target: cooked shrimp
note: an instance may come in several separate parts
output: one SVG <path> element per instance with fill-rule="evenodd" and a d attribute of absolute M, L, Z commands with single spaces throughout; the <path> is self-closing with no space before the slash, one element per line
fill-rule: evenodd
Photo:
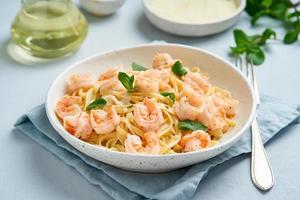
<path fill-rule="evenodd" d="M 189 134 L 187 134 L 181 138 L 180 142 L 179 142 L 182 147 L 183 145 L 183 151 L 185 152 L 189 152 L 194 151 L 208 147 L 211 141 L 209 134 L 201 130 L 196 130 Z"/>
<path fill-rule="evenodd" d="M 198 92 L 189 85 L 188 84 L 184 84 L 183 87 L 182 95 L 186 97 L 187 97 L 189 103 L 193 106 L 198 107 L 203 103 L 204 97 L 203 93 L 202 92 Z"/>
<path fill-rule="evenodd" d="M 136 86 L 138 91 L 143 92 L 156 92 L 169 90 L 171 87 L 169 84 L 169 71 L 166 69 L 160 70 L 154 69 L 150 69 L 144 72 L 143 72 L 137 76 L 136 81 Z"/>
<path fill-rule="evenodd" d="M 209 128 L 209 129 L 214 130 L 221 128 L 223 128 L 226 124 L 226 115 L 224 109 L 220 107 L 218 107 L 213 103 L 211 99 L 205 98 L 203 97 L 201 100 L 201 105 L 200 107 L 196 107 L 192 105 L 187 97 L 182 97 L 179 102 L 175 103 L 173 108 L 175 112 L 175 113 L 180 120 L 185 120 L 187 119 L 200 122 L 202 123 Z"/>
<path fill-rule="evenodd" d="M 183 77 L 183 79 L 184 83 L 190 85 L 195 91 L 203 94 L 205 91 L 205 93 L 208 92 L 208 91 L 211 86 L 209 82 L 207 77 L 205 77 L 199 73 L 189 73 Z"/>
<path fill-rule="evenodd" d="M 192 120 L 196 120 L 200 112 L 200 110 L 196 107 L 190 104 L 188 99 L 187 97 L 183 97 L 178 101 L 180 102 L 175 102 L 173 108 L 175 112 L 175 113 L 180 120 L 184 120 L 187 119 Z"/>
<path fill-rule="evenodd" d="M 73 115 L 67 116 L 63 119 L 63 123 L 66 130 L 71 134 L 78 138 L 85 139 L 86 139 L 89 137 L 93 130 L 91 126 L 90 121 L 89 114 L 85 112 L 81 112 L 80 115 Z"/>
<path fill-rule="evenodd" d="M 150 78 L 144 78 L 140 76 L 137 76 L 136 83 L 135 81 L 136 85 L 137 91 L 144 92 L 159 92 L 159 83 L 155 81 L 154 81 Z"/>
<path fill-rule="evenodd" d="M 153 68 L 158 69 L 171 68 L 173 66 L 174 62 L 174 61 L 170 55 L 166 53 L 160 53 L 156 54 L 153 58 L 152 65 Z"/>
<path fill-rule="evenodd" d="M 56 105 L 55 111 L 59 118 L 63 119 L 64 117 L 72 115 L 80 114 L 81 110 L 80 104 L 81 106 L 82 102 L 82 98 L 78 96 L 73 96 L 65 95 L 60 99 Z"/>
<path fill-rule="evenodd" d="M 121 66 L 116 66 L 116 67 L 108 69 L 108 70 L 101 74 L 99 80 L 101 81 L 106 80 L 117 77 L 119 72 L 120 72 L 121 68 Z"/>
<path fill-rule="evenodd" d="M 101 75 L 99 79 L 100 81 L 100 94 L 104 95 L 108 92 L 113 91 L 126 91 L 124 87 L 120 81 L 118 79 L 118 74 L 121 68 L 121 66 L 116 66 L 118 67 L 112 68 L 108 70 L 102 74 Z"/>
<path fill-rule="evenodd" d="M 215 105 L 220 107 L 224 109 L 225 113 L 228 115 L 235 115 L 237 110 L 237 107 L 239 103 L 240 102 L 234 99 L 222 98 L 221 96 L 215 95 L 213 97 L 213 101 L 215 104 Z"/>
<path fill-rule="evenodd" d="M 104 110 L 92 110 L 90 116 L 91 123 L 92 127 L 98 135 L 99 134 L 105 134 L 113 132 L 120 123 L 120 118 L 116 111 L 112 105 L 111 105 L 104 107 Z"/>
<path fill-rule="evenodd" d="M 146 145 L 144 149 L 144 152 L 152 154 L 159 154 L 160 150 L 159 139 L 156 132 L 152 131 L 149 131 L 144 134 Z"/>
<path fill-rule="evenodd" d="M 162 111 L 156 106 L 154 102 L 153 102 L 147 98 L 144 98 L 144 99 L 143 103 L 141 103 L 137 104 L 134 110 L 134 118 L 136 123 L 145 131 L 155 131 L 159 129 L 163 122 L 164 121 Z"/>
<path fill-rule="evenodd" d="M 226 115 L 224 109 L 215 105 L 212 100 L 208 99 L 207 99 L 205 103 L 202 105 L 200 113 L 197 118 L 197 121 L 201 122 L 211 130 L 222 129 L 226 124 Z"/>
<path fill-rule="evenodd" d="M 100 93 L 101 95 L 105 95 L 108 93 L 106 92 L 117 91 L 126 91 L 124 87 L 120 81 L 119 82 L 118 78 L 112 78 L 106 81 L 101 83 L 100 88 Z"/>
<path fill-rule="evenodd" d="M 126 152 L 135 153 L 141 152 L 143 147 L 142 141 L 139 136 L 135 135 L 128 134 L 124 144 L 125 146 L 125 150 Z"/>
<path fill-rule="evenodd" d="M 68 85 L 67 89 L 69 93 L 72 93 L 80 89 L 85 89 L 90 88 L 96 86 L 96 81 L 92 79 L 91 75 L 87 74 L 74 74 L 69 77 Z"/>
<path fill-rule="evenodd" d="M 159 154 L 160 150 L 159 139 L 156 133 L 152 131 L 151 131 L 144 133 L 145 141 L 145 145 L 144 147 L 142 141 L 139 136 L 135 135 L 128 134 L 127 137 L 127 139 L 125 141 L 125 150 L 126 152 L 135 153 L 144 153 L 155 154 Z"/>
<path fill-rule="evenodd" d="M 78 136 L 83 139 L 87 139 L 90 135 L 92 133 L 93 129 L 90 122 L 90 117 L 88 113 L 84 112 L 82 112 L 80 116 L 79 116 L 77 128 L 75 135 L 76 136 Z"/>

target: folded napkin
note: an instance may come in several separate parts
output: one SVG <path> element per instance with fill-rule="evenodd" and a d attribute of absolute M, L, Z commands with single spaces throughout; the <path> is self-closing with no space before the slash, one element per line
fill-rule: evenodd
<path fill-rule="evenodd" d="M 45 111 L 44 105 L 40 105 L 23 116 L 16 122 L 15 127 L 22 133 L 24 133 L 58 157 L 68 165 L 73 167 L 92 184 L 100 186 L 108 195 L 115 199 L 142 199 L 146 198 L 153 199 L 188 199 L 193 196 L 199 183 L 208 173 L 212 168 L 240 154 L 251 152 L 251 143 L 250 130 L 245 134 L 241 140 L 237 142 L 234 146 L 220 155 L 211 159 L 193 166 L 161 174 L 149 174 L 130 172 L 116 168 L 95 160 L 83 154 L 75 149 L 70 145 L 53 129 L 48 120 Z M 263 95 L 261 105 L 258 112 L 258 121 L 262 136 L 263 142 L 265 143 L 283 128 L 294 122 L 296 122 L 300 114 L 300 106 L 283 103 L 277 99 Z"/>

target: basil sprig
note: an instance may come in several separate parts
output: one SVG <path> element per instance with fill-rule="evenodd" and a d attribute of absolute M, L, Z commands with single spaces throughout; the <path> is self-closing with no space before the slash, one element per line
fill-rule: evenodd
<path fill-rule="evenodd" d="M 107 102 L 105 99 L 101 98 L 100 98 L 98 99 L 97 99 L 88 105 L 86 109 L 87 111 L 97 108 L 101 108 L 105 106 Z"/>
<path fill-rule="evenodd" d="M 247 62 L 251 62 L 255 65 L 259 65 L 263 63 L 265 59 L 265 57 L 264 52 L 262 47 L 266 44 L 267 40 L 271 39 L 272 38 L 276 39 L 276 33 L 272 30 L 268 28 L 261 33 L 263 34 L 248 35 L 243 31 L 239 29 L 234 30 L 234 37 L 236 45 L 235 47 L 231 47 L 231 52 L 233 56 L 238 57 L 243 55 L 247 56 L 246 57 Z"/>
<path fill-rule="evenodd" d="M 180 121 L 178 124 L 179 129 L 184 130 L 189 130 L 193 131 L 200 130 L 206 131 L 207 129 L 207 127 L 201 123 L 195 121 L 189 120 L 182 120 L 184 121 Z"/>
<path fill-rule="evenodd" d="M 165 97 L 168 97 L 171 101 L 174 105 L 175 99 L 175 94 L 174 93 L 166 92 L 162 92 L 161 95 Z"/>
<path fill-rule="evenodd" d="M 300 31 L 300 13 L 299 9 L 300 3 L 299 1 L 285 0 L 247 0 L 246 12 L 251 16 L 251 24 L 256 25 L 259 19 L 265 17 L 269 17 L 277 21 L 281 22 L 282 26 L 286 31 L 283 39 L 283 43 L 287 44 L 291 44 L 295 42 L 299 39 Z"/>
<path fill-rule="evenodd" d="M 134 75 L 130 76 L 124 72 L 119 72 L 118 77 L 118 79 L 128 91 L 133 91 L 134 89 L 134 79 L 135 81 Z"/>
<path fill-rule="evenodd" d="M 172 72 L 177 75 L 181 77 L 182 76 L 186 75 L 188 73 L 186 69 L 185 69 L 180 61 L 176 61 L 172 68 Z"/>
<path fill-rule="evenodd" d="M 300 38 L 300 1 L 286 0 L 247 0 L 246 8 L 246 12 L 251 16 L 251 22 L 252 26 L 255 26 L 261 18 L 270 18 L 274 20 L 279 22 L 283 29 L 285 29 L 285 33 L 283 39 L 277 39 L 274 31 L 268 28 L 261 34 L 252 35 L 248 35 L 241 30 L 234 30 L 234 35 L 236 47 L 231 47 L 231 51 L 232 55 L 238 59 L 242 59 L 245 55 L 245 62 L 250 64 L 259 65 L 263 64 L 265 57 L 265 48 L 263 48 L 267 40 L 271 39 L 276 40 L 285 44 L 291 44 L 297 42 Z"/>
<path fill-rule="evenodd" d="M 149 69 L 141 65 L 134 62 L 132 64 L 132 69 L 135 71 L 145 71 Z"/>

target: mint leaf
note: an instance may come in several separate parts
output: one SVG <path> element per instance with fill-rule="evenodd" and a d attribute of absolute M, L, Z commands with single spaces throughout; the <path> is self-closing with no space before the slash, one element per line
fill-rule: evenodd
<path fill-rule="evenodd" d="M 284 43 L 287 44 L 291 44 L 297 41 L 298 39 L 299 32 L 296 30 L 290 30 L 292 31 L 288 31 L 284 37 Z"/>
<path fill-rule="evenodd" d="M 273 5 L 270 9 L 270 16 L 277 19 L 282 19 L 282 20 L 284 19 L 288 8 L 286 4 L 284 3 L 277 3 Z"/>
<path fill-rule="evenodd" d="M 265 58 L 263 51 L 261 49 L 257 49 L 255 52 L 251 53 L 248 54 L 248 60 L 249 58 L 251 62 L 255 65 L 260 65 L 264 62 Z"/>
<path fill-rule="evenodd" d="M 135 71 L 145 71 L 149 69 L 141 65 L 134 62 L 132 64 L 132 69 Z"/>
<path fill-rule="evenodd" d="M 268 10 L 263 10 L 259 12 L 258 12 L 252 17 L 251 21 L 251 25 L 255 25 L 259 19 L 260 18 L 263 16 L 269 15 L 267 14 L 269 13 Z"/>
<path fill-rule="evenodd" d="M 274 38 L 276 38 L 276 34 L 272 29 L 268 28 L 264 30 L 262 34 L 248 35 L 244 32 L 243 31 L 238 29 L 234 30 L 234 37 L 236 45 L 236 47 L 230 47 L 231 50 L 231 54 L 236 57 L 240 56 L 241 55 L 245 55 L 248 61 L 252 62 L 255 65 L 259 65 L 263 63 L 265 59 L 265 56 L 263 51 L 261 47 L 265 45 L 267 41 L 268 40 L 273 37 Z"/>
<path fill-rule="evenodd" d="M 184 121 L 180 121 L 178 124 L 179 129 L 184 130 L 192 130 L 190 131 L 202 130 L 206 131 L 207 129 L 207 127 L 201 123 L 195 121 L 189 120 L 182 120 Z"/>
<path fill-rule="evenodd" d="M 269 8 L 272 4 L 272 0 L 262 0 L 261 3 L 262 6 L 266 8 Z"/>
<path fill-rule="evenodd" d="M 271 38 L 272 36 L 275 40 L 276 38 L 276 32 L 269 28 L 265 29 L 265 30 L 262 34 L 263 38 L 266 40 Z"/>
<path fill-rule="evenodd" d="M 243 31 L 239 29 L 235 29 L 234 32 L 234 36 L 235 42 L 238 47 L 249 45 L 249 41 L 250 42 L 248 37 Z"/>
<path fill-rule="evenodd" d="M 265 29 L 263 33 L 260 35 L 258 34 L 251 37 L 252 41 L 256 44 L 260 46 L 262 46 L 266 44 L 267 40 L 273 37 L 275 40 L 276 38 L 276 32 L 269 28 L 268 28 L 266 29 Z"/>
<path fill-rule="evenodd" d="M 161 95 L 165 97 L 168 97 L 171 101 L 173 103 L 173 105 L 176 99 L 175 98 L 175 94 L 174 93 L 166 92 L 162 92 Z"/>
<path fill-rule="evenodd" d="M 230 47 L 232 56 L 237 57 L 242 54 L 245 53 L 245 48 L 243 47 Z"/>
<path fill-rule="evenodd" d="M 105 99 L 101 98 L 100 98 L 98 99 L 97 99 L 88 105 L 86 109 L 87 111 L 97 108 L 101 108 L 106 105 L 107 101 Z"/>
<path fill-rule="evenodd" d="M 119 80 L 125 88 L 129 91 L 133 91 L 134 89 L 134 75 L 130 76 L 128 75 L 124 72 L 119 72 L 118 77 Z"/>
<path fill-rule="evenodd" d="M 178 76 L 180 76 L 180 77 L 187 74 L 187 70 L 185 69 L 180 61 L 176 61 L 172 68 L 172 72 Z"/>
<path fill-rule="evenodd" d="M 289 19 L 296 17 L 300 17 L 300 11 L 295 11 L 295 12 L 288 14 L 287 17 Z"/>

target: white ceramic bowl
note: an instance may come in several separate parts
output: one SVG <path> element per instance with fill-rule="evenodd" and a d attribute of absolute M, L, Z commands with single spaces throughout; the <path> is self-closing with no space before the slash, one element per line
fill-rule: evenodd
<path fill-rule="evenodd" d="M 97 15 L 101 16 L 110 15 L 117 11 L 123 4 L 126 1 L 124 0 L 80 0 L 81 3 L 84 8 L 91 13 Z"/>
<path fill-rule="evenodd" d="M 74 147 L 85 154 L 95 159 L 122 169 L 141 172 L 163 172 L 172 170 L 194 164 L 211 158 L 221 153 L 230 147 L 237 141 L 238 141 L 248 127 L 253 118 L 255 111 L 255 103 L 253 93 L 245 77 L 227 61 L 213 54 L 201 49 L 175 44 L 150 44 L 117 50 L 102 54 L 95 55 L 72 65 L 57 77 L 49 89 L 46 104 L 47 115 L 52 125 L 59 134 L 69 143 Z M 217 85 L 232 92 L 233 97 L 240 101 L 239 111 L 236 117 L 237 125 L 222 137 L 219 144 L 213 147 L 195 152 L 167 155 L 146 155 L 117 152 L 101 147 L 97 147 L 76 138 L 64 130 L 54 111 L 57 100 L 65 94 L 66 81 L 70 74 L 79 73 L 90 73 L 97 79 L 100 73 L 109 68 L 121 64 L 125 67 L 130 67 L 133 61 L 145 65 L 150 65 L 153 55 L 159 52 L 164 52 L 168 53 L 174 57 L 182 60 L 186 66 L 199 66 L 204 73 L 208 73 L 212 84 Z"/>
<path fill-rule="evenodd" d="M 151 23 L 160 29 L 166 32 L 177 35 L 186 36 L 202 36 L 209 35 L 221 32 L 229 28 L 233 25 L 239 20 L 242 13 L 246 5 L 246 0 L 235 0 L 238 5 L 238 9 L 231 15 L 220 20 L 212 22 L 202 23 L 182 23 L 170 20 L 162 17 L 153 12 L 148 4 L 148 0 L 144 0 L 144 11 L 146 16 Z"/>

